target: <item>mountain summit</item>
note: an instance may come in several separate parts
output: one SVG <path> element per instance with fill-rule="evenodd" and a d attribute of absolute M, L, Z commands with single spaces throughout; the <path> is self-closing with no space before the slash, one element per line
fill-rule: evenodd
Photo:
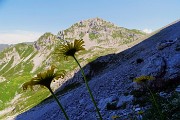
<path fill-rule="evenodd" d="M 138 30 L 131 30 L 121 27 L 119 27 L 110 22 L 108 22 L 100 18 L 91 18 L 93 19 L 83 20 L 81 21 L 72 25 L 71 27 L 65 30 L 59 32 L 58 35 L 60 39 L 70 40 L 77 39 L 82 39 L 86 42 L 85 43 L 86 48 L 89 48 L 93 46 L 113 47 L 126 43 L 129 43 L 136 40 L 140 39 L 145 35 L 147 35 L 143 32 Z"/>

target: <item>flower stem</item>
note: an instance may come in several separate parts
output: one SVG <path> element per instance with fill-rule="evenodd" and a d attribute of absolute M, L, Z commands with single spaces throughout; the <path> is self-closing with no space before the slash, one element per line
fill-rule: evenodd
<path fill-rule="evenodd" d="M 51 93 L 58 104 L 60 108 L 64 114 L 64 115 L 66 119 L 66 120 L 70 120 L 69 119 L 63 107 L 56 96 L 53 92 L 51 88 L 50 87 L 48 88 Z"/>
<path fill-rule="evenodd" d="M 159 107 L 154 96 L 152 92 L 147 85 L 145 85 L 146 87 L 149 91 L 152 97 L 154 104 L 156 107 L 161 118 L 161 120 L 163 120 L 163 116 L 159 109 Z"/>
<path fill-rule="evenodd" d="M 93 103 L 94 103 L 94 105 L 99 116 L 100 120 L 102 120 L 102 117 L 100 113 L 96 103 L 93 96 L 89 86 L 88 83 L 88 82 L 84 73 L 84 71 L 81 66 L 79 62 L 78 61 L 74 55 L 73 57 L 80 68 L 81 72 L 85 82 L 86 86 L 86 88 L 87 88 Z"/>

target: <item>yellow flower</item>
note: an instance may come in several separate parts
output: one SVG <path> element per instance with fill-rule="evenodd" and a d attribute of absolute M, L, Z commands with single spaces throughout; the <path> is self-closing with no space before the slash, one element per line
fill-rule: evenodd
<path fill-rule="evenodd" d="M 32 89 L 33 86 L 38 85 L 44 86 L 48 88 L 49 90 L 50 86 L 50 85 L 52 81 L 60 78 L 64 78 L 65 72 L 63 71 L 55 71 L 55 67 L 53 66 L 51 66 L 49 70 L 48 68 L 48 70 L 44 72 L 38 73 L 36 77 L 32 78 L 31 80 L 27 82 L 22 85 L 24 91 L 25 90 L 29 87 L 28 86 Z"/>
<path fill-rule="evenodd" d="M 138 114 L 141 115 L 145 112 L 143 111 L 138 111 Z"/>
<path fill-rule="evenodd" d="M 141 76 L 136 78 L 135 77 L 134 82 L 140 83 L 150 81 L 150 80 L 154 80 L 155 78 L 152 76 Z"/>
<path fill-rule="evenodd" d="M 115 115 L 111 117 L 113 120 L 118 119 L 116 118 L 121 118 L 119 117 L 121 116 Z"/>
<path fill-rule="evenodd" d="M 83 46 L 84 43 L 83 39 L 79 40 L 75 39 L 74 43 L 67 42 L 66 44 L 61 45 L 58 47 L 56 47 L 55 52 L 60 55 L 64 56 L 64 57 L 67 61 L 67 57 L 70 56 L 74 57 L 75 53 L 82 50 L 85 50 L 84 46 L 83 48 L 84 44 Z"/>

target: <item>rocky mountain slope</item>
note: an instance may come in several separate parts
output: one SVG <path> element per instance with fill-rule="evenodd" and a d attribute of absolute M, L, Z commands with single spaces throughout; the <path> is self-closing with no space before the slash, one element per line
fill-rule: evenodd
<path fill-rule="evenodd" d="M 41 101 L 45 99 L 49 94 L 48 90 L 42 89 L 35 92 L 22 92 L 21 85 L 26 81 L 30 79 L 37 73 L 45 69 L 54 63 L 60 70 L 62 69 L 68 71 L 68 77 L 63 81 L 56 83 L 52 86 L 56 90 L 61 84 L 66 85 L 71 84 L 66 82 L 69 78 L 73 77 L 76 72 L 78 71 L 76 63 L 73 62 L 71 58 L 69 61 L 60 60 L 54 57 L 54 48 L 58 42 L 70 41 L 74 39 L 84 38 L 86 46 L 86 50 L 79 53 L 77 57 L 80 61 L 82 65 L 86 65 L 86 64 L 100 56 L 106 55 L 111 53 L 115 53 L 126 49 L 141 40 L 146 34 L 138 30 L 130 30 L 125 28 L 119 27 L 109 22 L 103 20 L 99 18 L 95 18 L 93 19 L 85 20 L 77 23 L 73 25 L 69 28 L 65 30 L 61 31 L 56 35 L 50 33 L 46 33 L 43 35 L 36 41 L 32 44 L 20 43 L 21 44 L 12 45 L 4 49 L 0 54 L 0 101 L 0 119 L 7 119 L 3 117 L 5 117 L 13 115 L 18 114 L 27 110 L 36 105 Z"/>
<path fill-rule="evenodd" d="M 111 54 L 104 56 L 100 57 L 94 61 L 84 66 L 84 68 L 86 75 L 89 79 L 89 83 L 94 95 L 100 109 L 102 115 L 105 120 L 115 119 L 116 118 L 121 120 L 128 119 L 137 119 L 139 120 L 144 119 L 148 120 L 156 119 L 160 119 L 156 109 L 150 109 L 154 107 L 149 103 L 151 103 L 150 98 L 148 98 L 149 92 L 140 85 L 133 82 L 134 78 L 144 75 L 150 75 L 156 78 L 154 81 L 148 83 L 149 88 L 156 94 L 161 111 L 166 119 L 176 120 L 179 119 L 180 107 L 180 100 L 179 102 L 180 94 L 180 86 L 178 86 L 180 83 L 180 31 L 180 21 L 177 22 L 159 31 L 145 40 L 138 44 L 122 52 L 115 54 Z M 66 111 L 72 120 L 92 120 L 96 119 L 96 114 L 95 109 L 88 94 L 79 71 L 67 82 L 74 85 L 75 89 L 62 94 L 61 87 L 58 89 L 61 91 L 56 91 L 58 96 Z M 63 115 L 53 99 L 49 98 L 37 106 L 15 117 L 16 120 L 24 120 L 39 119 L 43 120 L 48 119 L 64 119 Z"/>
<path fill-rule="evenodd" d="M 70 40 L 79 39 L 83 39 L 85 42 L 86 49 L 87 48 L 94 46 L 112 47 L 116 47 L 125 43 L 129 43 L 133 41 L 137 40 L 141 38 L 145 35 L 145 33 L 139 30 L 131 30 L 121 27 L 119 27 L 114 24 L 110 22 L 104 21 L 103 19 L 99 18 L 94 18 L 92 19 L 84 20 L 77 23 L 73 25 L 68 29 L 61 31 L 58 33 L 58 37 L 61 39 Z"/>
<path fill-rule="evenodd" d="M 157 32 L 157 33 L 138 44 L 128 49 L 117 54 L 111 54 L 104 56 L 100 57 L 94 61 L 86 65 L 84 68 L 86 75 L 90 80 L 89 83 L 94 95 L 100 109 L 102 115 L 105 120 L 116 119 L 122 120 L 127 119 L 136 119 L 140 120 L 143 119 L 150 120 L 155 119 L 159 119 L 156 108 L 153 114 L 152 110 L 153 110 L 148 97 L 148 92 L 141 86 L 133 82 L 134 78 L 144 75 L 150 75 L 155 77 L 154 81 L 148 84 L 151 89 L 156 93 L 156 98 L 159 99 L 158 101 L 164 115 L 165 119 L 177 120 L 179 118 L 180 108 L 179 110 L 180 102 L 179 100 L 180 96 L 180 50 L 180 21 L 177 22 Z M 61 86 L 57 92 L 59 98 L 65 107 L 65 109 L 72 120 L 92 120 L 96 118 L 96 114 L 95 109 L 85 88 L 85 86 L 82 82 L 82 78 L 79 71 L 68 82 L 77 87 L 72 90 L 64 94 L 60 94 L 60 90 L 64 88 Z M 48 119 L 59 119 L 64 120 L 63 115 L 56 104 L 53 99 L 48 99 L 37 106 L 15 117 L 16 120 L 24 120 L 39 119 L 43 120 Z M 113 105 L 113 107 L 107 107 L 107 104 Z M 114 102 L 116 103 L 114 106 Z"/>

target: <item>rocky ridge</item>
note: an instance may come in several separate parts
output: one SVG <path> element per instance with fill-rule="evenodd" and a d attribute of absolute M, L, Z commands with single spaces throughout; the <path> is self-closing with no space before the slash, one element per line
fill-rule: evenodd
<path fill-rule="evenodd" d="M 85 42 L 86 48 L 89 48 L 93 46 L 114 47 L 116 47 L 125 43 L 129 43 L 136 40 L 140 39 L 145 35 L 146 35 L 145 33 L 139 30 L 131 30 L 121 27 L 119 27 L 112 23 L 104 20 L 100 18 L 92 18 L 94 19 L 83 20 L 73 25 L 68 29 L 61 31 L 59 31 L 58 36 L 61 39 L 70 40 L 79 39 L 83 39 Z"/>

